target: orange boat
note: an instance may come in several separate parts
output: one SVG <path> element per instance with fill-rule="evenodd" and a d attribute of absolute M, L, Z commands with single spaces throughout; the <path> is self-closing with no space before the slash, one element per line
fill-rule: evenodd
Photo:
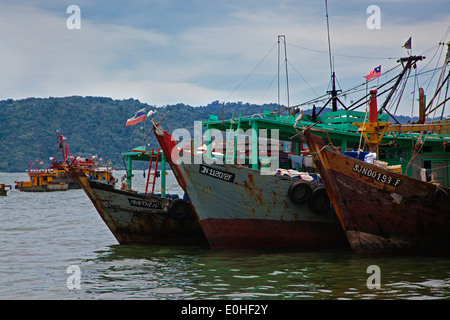
<path fill-rule="evenodd" d="M 27 170 L 30 181 L 15 181 L 15 188 L 21 191 L 32 192 L 57 191 L 64 191 L 68 189 L 82 189 L 77 181 L 69 177 L 63 166 L 68 164 L 81 170 L 92 180 L 100 181 L 100 182 L 114 185 L 116 181 L 112 174 L 114 168 L 107 166 L 99 166 L 98 162 L 95 157 L 89 158 L 75 158 L 70 152 L 67 143 L 66 137 L 57 130 L 57 136 L 62 155 L 62 161 L 58 161 L 57 157 L 52 157 L 50 165 L 48 169 L 35 168 Z"/>
<path fill-rule="evenodd" d="M 51 170 L 29 170 L 28 173 L 30 180 L 28 181 L 15 181 L 16 185 L 16 189 L 26 192 L 38 192 L 61 191 L 66 191 L 69 187 L 68 183 L 62 182 L 55 182 L 55 173 Z"/>

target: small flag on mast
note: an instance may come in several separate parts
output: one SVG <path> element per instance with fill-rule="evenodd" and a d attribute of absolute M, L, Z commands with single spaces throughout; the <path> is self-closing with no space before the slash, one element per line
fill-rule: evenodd
<path fill-rule="evenodd" d="M 381 76 L 381 65 L 375 68 L 371 71 L 365 76 L 367 82 L 368 81 L 369 81 L 380 76 Z"/>
<path fill-rule="evenodd" d="M 403 47 L 408 50 L 412 49 L 411 48 L 411 39 L 412 41 L 411 36 L 405 43 L 402 47 Z"/>
<path fill-rule="evenodd" d="M 127 120 L 126 125 L 127 126 L 135 125 L 136 124 L 146 119 L 146 113 L 145 108 L 136 112 L 132 117 Z"/>

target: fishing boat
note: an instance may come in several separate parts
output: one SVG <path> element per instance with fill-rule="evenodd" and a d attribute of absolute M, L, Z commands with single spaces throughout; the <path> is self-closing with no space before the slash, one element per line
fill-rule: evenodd
<path fill-rule="evenodd" d="M 206 236 L 212 248 L 273 247 L 281 248 L 348 247 L 348 242 L 342 237 L 343 231 L 315 167 L 309 149 L 300 142 L 291 140 L 297 133 L 296 125 L 300 120 L 303 125 L 318 127 L 324 130 L 317 135 L 328 136 L 341 151 L 348 154 L 356 154 L 361 144 L 361 136 L 355 123 L 367 121 L 365 113 L 359 111 L 340 110 L 327 112 L 317 123 L 305 115 L 277 115 L 272 111 L 265 111 L 262 116 L 244 118 L 240 117 L 225 120 L 213 115 L 202 124 L 206 129 L 204 142 L 186 140 L 182 143 L 156 123 L 154 132 L 180 185 L 186 192 Z M 420 176 L 421 171 L 416 164 L 410 165 L 405 156 L 412 154 L 411 147 L 419 137 L 415 135 L 386 135 L 385 142 L 380 150 L 379 157 L 390 169 L 408 176 Z M 272 128 L 277 131 L 278 149 L 271 153 L 265 138 Z M 235 140 L 229 139 L 236 130 L 247 134 L 241 134 L 248 142 L 242 150 L 238 150 Z M 424 144 L 426 150 L 435 150 L 443 145 L 440 137 L 430 137 Z M 436 153 L 428 153 L 421 157 L 416 157 L 416 161 L 428 161 L 434 169 L 439 162 Z M 220 144 L 218 134 L 215 140 L 212 131 L 228 132 L 228 137 Z M 388 115 L 379 115 L 380 120 L 387 121 Z M 438 176 L 438 180 L 444 182 L 444 177 Z M 273 161 L 278 164 L 271 169 Z M 265 148 L 265 155 L 259 152 Z M 366 151 L 360 155 L 367 155 Z"/>
<path fill-rule="evenodd" d="M 100 216 L 116 239 L 121 244 L 175 244 L 182 245 L 205 244 L 205 239 L 199 224 L 192 212 L 190 204 L 179 195 L 166 193 L 166 161 L 161 151 L 153 149 L 147 152 L 142 146 L 122 155 L 126 164 L 127 174 L 123 177 L 120 189 L 101 181 L 90 179 L 85 171 L 75 166 L 64 166 L 67 173 L 78 182 L 95 207 Z M 133 190 L 132 181 L 133 161 L 143 161 L 149 163 L 149 167 L 145 192 L 143 193 Z M 161 181 L 160 193 L 155 193 L 155 185 L 158 175 Z"/>
<path fill-rule="evenodd" d="M 312 134 L 308 128 L 304 133 L 305 138 L 312 152 L 314 160 L 324 182 L 328 194 L 345 231 L 351 246 L 356 252 L 435 251 L 448 250 L 450 246 L 450 203 L 448 199 L 450 189 L 438 184 L 409 177 L 346 155 L 325 144 L 323 138 Z"/>
<path fill-rule="evenodd" d="M 206 128 L 204 144 L 199 145 L 195 141 L 186 143 L 186 139 L 178 139 L 162 129 L 159 124 L 154 124 L 154 132 L 180 184 L 191 202 L 206 237 L 213 248 L 244 247 L 258 247 L 295 248 L 345 246 L 349 243 L 342 238 L 344 231 L 335 213 L 335 202 L 331 202 L 320 178 L 305 182 L 301 172 L 314 173 L 317 167 L 304 165 L 312 159 L 311 150 L 303 150 L 301 141 L 288 144 L 297 133 L 297 124 L 319 128 L 318 135 L 329 138 L 338 148 L 340 153 L 351 154 L 358 157 L 371 156 L 374 152 L 361 151 L 362 135 L 368 133 L 371 126 L 367 124 L 367 113 L 349 108 L 365 99 L 364 97 L 343 110 L 336 110 L 339 100 L 335 86 L 335 75 L 333 71 L 331 97 L 318 114 L 331 102 L 332 111 L 319 118 L 314 112 L 310 119 L 302 114 L 281 115 L 269 110 L 263 114 L 245 118 L 220 119 L 213 115 L 201 125 Z M 427 139 L 423 139 L 423 133 L 397 132 L 395 124 L 389 134 L 385 134 L 383 142 L 379 141 L 376 156 L 379 163 L 384 163 L 385 168 L 408 177 L 416 178 L 430 171 L 438 172 L 449 161 L 442 158 L 442 149 L 447 139 L 438 135 L 427 135 Z M 382 108 L 386 113 L 378 116 L 380 123 L 388 123 L 392 115 L 387 112 L 386 106 L 407 70 L 412 68 L 423 57 L 410 57 L 399 61 L 404 67 L 401 73 L 380 87 L 396 81 Z M 260 153 L 261 137 L 271 137 L 269 130 L 275 130 L 278 135 L 272 140 L 282 142 L 283 152 Z M 243 132 L 248 142 L 243 149 L 237 150 L 236 141 L 230 138 L 233 132 Z M 437 173 L 434 179 L 443 186 L 449 185 L 449 175 Z M 296 177 L 283 175 L 283 170 L 300 169 Z M 419 155 L 411 145 L 421 146 L 423 153 Z M 272 165 L 275 161 L 281 168 L 274 170 Z M 225 143 L 219 141 L 224 135 L 228 136 Z M 366 132 L 361 132 L 361 125 L 366 127 Z M 288 105 L 285 111 L 294 111 Z M 213 129 L 221 132 L 213 134 Z M 414 161 L 404 160 L 413 157 Z M 374 141 L 367 140 L 369 145 Z"/>
<path fill-rule="evenodd" d="M 266 248 L 289 249 L 310 249 L 348 247 L 348 242 L 323 188 L 319 181 L 305 172 L 296 172 L 296 178 L 284 173 L 261 174 L 260 170 L 239 164 L 216 161 L 202 161 L 219 157 L 218 152 L 212 157 L 206 158 L 196 152 L 205 148 L 195 148 L 190 151 L 183 149 L 182 153 L 191 157 L 192 161 L 179 161 L 179 150 L 174 137 L 162 129 L 159 124 L 154 124 L 154 131 L 158 141 L 180 185 L 185 192 L 200 223 L 206 238 L 212 248 Z M 211 151 L 210 140 L 205 149 Z M 294 171 L 286 169 L 286 173 Z"/>
<path fill-rule="evenodd" d="M 112 174 L 114 170 L 111 166 L 100 164 L 98 157 L 94 156 L 89 158 L 75 157 L 71 154 L 67 142 L 67 138 L 57 129 L 57 137 L 59 148 L 61 152 L 62 159 L 60 161 L 57 156 L 51 157 L 51 162 L 49 168 L 42 168 L 38 167 L 27 170 L 29 181 L 15 181 L 15 188 L 21 191 L 32 192 L 55 191 L 64 191 L 70 189 L 80 189 L 81 187 L 77 181 L 69 177 L 65 171 L 64 166 L 70 163 L 72 167 L 76 167 L 85 172 L 91 180 L 101 181 L 113 185 L 118 181 Z"/>
<path fill-rule="evenodd" d="M 11 185 L 0 184 L 0 196 L 7 196 L 7 191 L 10 190 L 11 190 Z"/>
<path fill-rule="evenodd" d="M 272 112 L 265 112 L 263 117 L 242 118 L 240 114 L 238 119 L 220 120 L 214 115 L 201 125 L 206 127 L 206 141 L 183 140 L 184 145 L 180 144 L 177 137 L 162 129 L 158 123 L 153 125 L 155 135 L 178 181 L 190 202 L 207 240 L 212 248 L 260 248 L 293 249 L 348 248 L 348 242 L 326 194 L 319 177 L 303 168 L 304 162 L 312 162 L 312 158 L 306 155 L 304 160 L 300 145 L 280 144 L 281 138 L 285 141 L 295 134 L 292 116 L 279 117 Z M 246 137 L 249 142 L 244 147 L 238 147 L 240 137 Z M 272 129 L 281 135 L 280 139 L 271 135 Z M 220 138 L 228 135 L 226 143 Z M 280 148 L 286 149 L 287 152 L 279 153 Z M 248 134 L 240 134 L 241 129 Z M 231 130 L 236 133 L 232 138 Z M 269 129 L 269 136 L 265 135 Z M 259 149 L 265 146 L 266 150 Z"/>
<path fill-rule="evenodd" d="M 415 164 L 421 168 L 422 177 L 412 177 L 390 170 L 384 161 L 367 162 L 344 154 L 335 148 L 329 138 L 323 138 L 316 134 L 322 130 L 309 127 L 303 128 L 302 134 L 311 151 L 316 166 L 323 180 L 330 199 L 334 207 L 353 250 L 360 253 L 417 252 L 431 252 L 446 253 L 450 252 L 450 190 L 449 181 L 450 151 L 449 147 L 450 135 L 431 134 L 435 131 L 441 133 L 450 127 L 448 122 L 426 124 L 422 115 L 417 124 L 402 125 L 378 120 L 377 90 L 371 90 L 370 114 L 368 123 L 355 123 L 367 141 L 371 152 L 376 153 L 380 151 L 380 146 L 386 132 L 409 132 L 414 131 L 425 132 L 439 139 L 441 147 L 433 153 L 433 162 L 439 164 L 429 178 L 424 167 L 428 154 L 417 152 L 417 144 L 413 144 Z M 432 106 L 425 107 L 422 98 L 420 108 L 422 114 Z M 406 67 L 411 67 L 415 57 L 408 57 Z M 440 180 L 435 178 L 441 174 Z"/>
<path fill-rule="evenodd" d="M 329 199 L 315 167 L 309 150 L 300 142 L 290 141 L 297 134 L 296 123 L 300 118 L 303 124 L 323 129 L 318 135 L 327 136 L 345 153 L 353 154 L 361 142 L 361 135 L 355 122 L 367 120 L 364 112 L 344 110 L 327 112 L 320 122 L 312 122 L 304 115 L 276 115 L 271 111 L 267 111 L 260 117 L 221 119 L 213 115 L 201 125 L 206 127 L 205 143 L 191 141 L 183 143 L 156 124 L 154 132 L 180 185 L 193 205 L 193 209 L 211 246 L 215 248 L 271 247 L 284 248 L 312 248 L 347 247 L 348 243 L 342 236 L 343 230 Z M 417 135 L 386 135 L 386 142 L 380 150 L 379 158 L 391 169 L 409 176 L 420 175 L 420 170 L 405 161 L 404 155 L 411 154 L 411 144 L 417 140 Z M 283 148 L 273 153 L 267 152 L 263 157 L 259 151 L 264 143 L 259 131 L 276 129 Z M 248 142 L 243 150 L 233 147 L 236 141 L 229 138 L 218 147 L 218 134 L 215 140 L 211 132 L 215 129 L 221 132 L 228 132 L 228 138 L 235 129 L 247 133 Z M 442 145 L 442 138 L 430 137 L 425 143 L 425 149 L 435 149 Z M 439 162 L 435 154 L 425 154 L 427 161 L 435 165 Z M 379 119 L 387 121 L 388 115 L 380 115 Z M 270 170 L 274 159 L 279 165 Z M 418 162 L 422 157 L 415 157 Z M 440 182 L 445 177 L 439 177 Z M 290 174 L 294 169 L 295 175 Z"/>
<path fill-rule="evenodd" d="M 28 175 L 30 179 L 29 181 L 15 181 L 15 188 L 21 191 L 28 192 L 43 192 L 64 191 L 68 190 L 70 184 L 63 182 L 55 182 L 55 173 L 50 169 L 43 169 L 41 170 L 29 170 Z"/>

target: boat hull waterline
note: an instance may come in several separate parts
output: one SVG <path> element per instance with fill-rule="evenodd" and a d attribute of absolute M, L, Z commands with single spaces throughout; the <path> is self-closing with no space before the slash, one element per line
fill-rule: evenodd
<path fill-rule="evenodd" d="M 187 210 L 189 206 L 183 206 L 186 214 L 180 215 L 177 217 L 170 216 L 170 210 L 175 200 L 163 198 L 156 196 L 141 194 L 134 191 L 119 190 L 110 185 L 90 180 L 82 173 L 78 173 L 77 180 L 97 210 L 100 216 L 120 244 L 146 244 L 173 245 L 177 244 L 188 245 L 206 244 L 207 243 L 199 224 L 192 212 Z"/>
<path fill-rule="evenodd" d="M 301 205 L 293 203 L 288 196 L 290 186 L 296 182 L 294 178 L 268 175 L 261 175 L 259 171 L 235 165 L 215 164 L 206 166 L 198 164 L 183 164 L 179 165 L 181 172 L 187 183 L 186 191 L 197 213 L 205 234 L 213 248 L 266 247 L 279 248 L 323 248 L 343 246 L 347 245 L 344 233 L 334 212 L 330 206 L 326 212 L 318 213 L 312 211 L 306 203 Z M 234 177 L 234 181 L 230 182 L 204 173 L 205 168 L 213 172 L 223 172 Z"/>
<path fill-rule="evenodd" d="M 323 139 L 310 133 L 307 129 L 304 134 L 307 143 L 314 152 L 314 160 L 323 180 L 332 203 L 345 231 L 350 244 L 354 251 L 363 253 L 386 252 L 450 252 L 450 202 L 448 198 L 450 189 L 393 172 L 357 159 L 346 156 L 325 145 Z"/>
<path fill-rule="evenodd" d="M 257 170 L 238 165 L 213 163 L 212 164 L 182 163 L 177 164 L 176 152 L 172 153 L 173 148 L 177 148 L 171 135 L 158 127 L 155 132 L 157 138 L 180 185 L 184 190 L 190 201 L 200 223 L 204 233 L 212 248 L 257 248 L 302 249 L 348 247 L 348 242 L 341 226 L 331 206 L 322 212 L 318 213 L 312 211 L 306 202 L 302 204 L 296 204 L 289 197 L 289 188 L 300 179 L 275 175 L 266 175 Z M 310 185 L 315 186 L 316 182 Z"/>

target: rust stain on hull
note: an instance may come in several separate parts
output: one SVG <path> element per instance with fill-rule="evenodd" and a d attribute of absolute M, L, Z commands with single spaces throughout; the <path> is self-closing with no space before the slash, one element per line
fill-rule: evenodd
<path fill-rule="evenodd" d="M 330 206 L 326 212 L 317 213 L 310 210 L 307 203 L 300 205 L 293 202 L 288 196 L 289 188 L 299 179 L 270 175 L 262 175 L 259 171 L 238 165 L 182 163 L 178 164 L 171 151 L 176 147 L 171 135 L 156 126 L 155 135 L 170 165 L 176 173 L 177 181 L 183 189 L 191 202 L 197 218 L 208 241 L 212 248 L 265 248 L 269 247 L 281 249 L 291 248 L 300 249 L 312 248 L 349 247 L 348 241 L 336 215 Z"/>
<path fill-rule="evenodd" d="M 248 196 L 256 201 L 259 205 L 263 205 L 264 203 L 263 195 L 263 191 L 255 185 L 255 179 L 253 174 L 249 172 L 248 177 L 248 178 L 244 183 L 244 189 Z"/>
<path fill-rule="evenodd" d="M 327 190 L 353 249 L 358 252 L 416 252 L 429 251 L 450 252 L 450 201 L 439 203 L 435 196 L 438 186 L 389 171 L 353 158 L 347 157 L 328 148 L 324 148 L 323 139 L 305 132 L 305 136 L 312 151 L 315 151 L 314 160 L 326 185 Z M 450 188 L 439 187 L 445 194 L 450 195 Z"/>
<path fill-rule="evenodd" d="M 188 183 L 185 190 L 192 202 L 203 230 L 212 248 L 261 248 L 265 247 L 305 249 L 314 247 L 318 248 L 345 247 L 349 246 L 344 232 L 334 212 L 331 207 L 327 212 L 317 213 L 310 210 L 307 203 L 300 205 L 293 203 L 288 196 L 289 187 L 299 179 L 271 175 L 263 176 L 256 170 L 233 165 L 215 164 L 209 166 L 218 172 L 221 171 L 234 176 L 234 182 L 229 182 L 214 178 L 200 173 L 199 164 L 180 164 L 180 171 Z"/>
<path fill-rule="evenodd" d="M 171 199 L 165 199 L 148 195 L 144 195 L 131 191 L 126 191 L 118 190 L 100 183 L 91 181 L 81 173 L 71 172 L 77 179 L 85 192 L 97 210 L 100 216 L 120 244 L 131 244 L 135 243 L 146 244 L 207 244 L 206 240 L 199 224 L 194 214 L 190 214 L 182 219 L 174 219 L 169 216 L 169 207 Z"/>

